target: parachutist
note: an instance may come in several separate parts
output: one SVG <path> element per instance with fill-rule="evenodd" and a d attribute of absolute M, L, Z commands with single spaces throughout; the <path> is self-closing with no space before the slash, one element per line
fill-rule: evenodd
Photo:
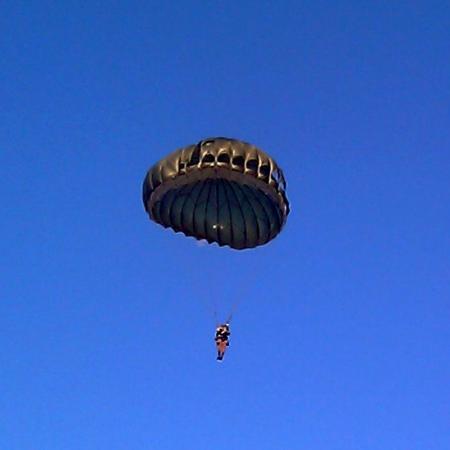
<path fill-rule="evenodd" d="M 219 325 L 216 329 L 215 340 L 217 351 L 217 360 L 222 361 L 224 356 L 225 350 L 229 345 L 230 327 L 228 323 Z"/>

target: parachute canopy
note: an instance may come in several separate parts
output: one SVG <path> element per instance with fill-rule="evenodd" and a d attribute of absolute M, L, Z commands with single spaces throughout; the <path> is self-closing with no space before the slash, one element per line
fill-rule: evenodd
<path fill-rule="evenodd" d="M 149 169 L 143 184 L 143 200 L 145 209 L 151 219 L 165 227 L 200 240 L 204 239 L 211 243 L 238 249 L 252 248 L 267 243 L 278 235 L 285 223 L 289 212 L 289 204 L 285 193 L 286 185 L 283 173 L 272 158 L 261 150 L 250 144 L 234 139 L 219 137 L 206 139 L 175 151 Z"/>

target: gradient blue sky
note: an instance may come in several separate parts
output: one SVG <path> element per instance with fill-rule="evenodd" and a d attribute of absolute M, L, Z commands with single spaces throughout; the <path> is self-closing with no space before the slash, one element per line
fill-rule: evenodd
<path fill-rule="evenodd" d="M 217 1 L 213 2 L 111 1 L 3 1 L 0 6 L 0 186 L 1 190 L 0 293 L 0 450 L 297 450 L 448 450 L 450 446 L 450 236 L 450 3 L 446 1 Z M 249 140 L 272 154 L 285 171 L 292 211 L 284 232 L 271 244 L 253 251 L 238 252 L 205 246 L 156 226 L 147 219 L 141 203 L 141 182 L 148 167 L 173 149 L 215 134 Z M 225 310 L 237 299 L 243 299 L 233 322 L 232 346 L 222 366 L 214 361 L 212 303 Z"/>

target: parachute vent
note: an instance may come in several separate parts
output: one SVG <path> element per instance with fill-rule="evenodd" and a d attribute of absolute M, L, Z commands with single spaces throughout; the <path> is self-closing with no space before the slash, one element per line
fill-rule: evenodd
<path fill-rule="evenodd" d="M 235 156 L 232 161 L 234 166 L 243 167 L 244 165 L 244 158 L 241 156 Z"/>

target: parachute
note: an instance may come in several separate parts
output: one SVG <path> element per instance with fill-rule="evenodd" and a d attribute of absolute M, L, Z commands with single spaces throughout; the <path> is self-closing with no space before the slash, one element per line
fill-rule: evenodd
<path fill-rule="evenodd" d="M 282 171 L 271 157 L 257 147 L 240 140 L 219 137 L 202 140 L 197 144 L 181 148 L 172 153 L 149 169 L 143 183 L 143 203 L 149 218 L 162 226 L 195 238 L 239 250 L 257 247 L 266 244 L 278 235 L 285 224 L 290 210 L 286 192 L 286 182 Z"/>

